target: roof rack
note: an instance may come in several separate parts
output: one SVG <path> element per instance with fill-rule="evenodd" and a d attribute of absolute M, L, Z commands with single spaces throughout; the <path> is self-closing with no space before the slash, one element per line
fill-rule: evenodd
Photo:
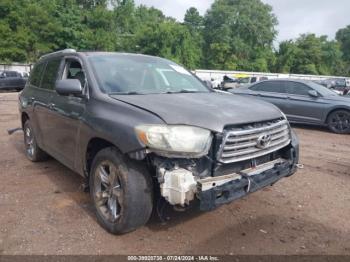
<path fill-rule="evenodd" d="M 41 56 L 40 59 L 53 55 L 58 54 L 74 53 L 78 52 L 74 49 L 65 49 L 63 50 L 62 50 L 46 54 Z"/>

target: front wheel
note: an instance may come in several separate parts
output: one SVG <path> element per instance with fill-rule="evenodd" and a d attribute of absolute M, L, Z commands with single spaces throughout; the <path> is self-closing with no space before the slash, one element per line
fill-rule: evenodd
<path fill-rule="evenodd" d="M 113 234 L 120 234 L 132 231 L 147 223 L 152 213 L 153 197 L 153 188 L 151 178 L 146 169 L 138 163 L 126 158 L 113 147 L 109 147 L 98 152 L 93 161 L 89 179 L 91 200 L 92 199 L 99 224 L 109 232 Z"/>
<path fill-rule="evenodd" d="M 344 110 L 338 110 L 333 112 L 328 116 L 327 122 L 328 126 L 328 128 L 333 132 L 339 134 L 346 134 L 350 133 L 350 111 Z"/>

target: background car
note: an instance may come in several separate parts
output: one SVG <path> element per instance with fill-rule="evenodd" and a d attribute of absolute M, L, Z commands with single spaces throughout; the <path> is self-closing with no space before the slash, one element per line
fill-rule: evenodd
<path fill-rule="evenodd" d="M 257 83 L 252 85 L 231 90 L 229 91 L 235 94 L 250 96 L 265 100 L 279 107 L 286 115 L 290 122 L 321 125 L 328 126 L 330 130 L 336 133 L 350 133 L 350 100 L 348 96 L 340 96 L 323 86 L 310 81 L 296 80 L 286 80 L 280 79 L 278 80 L 270 80 Z"/>
<path fill-rule="evenodd" d="M 344 92 L 348 86 L 348 83 L 346 79 L 344 78 L 329 78 L 331 79 L 327 79 L 320 82 L 320 84 L 330 89 L 338 94 L 343 95 L 344 93 Z"/>
<path fill-rule="evenodd" d="M 268 80 L 268 78 L 266 77 L 256 76 L 252 76 L 254 77 L 249 77 L 241 78 L 237 81 L 239 82 L 239 87 L 241 86 L 248 85 L 258 82 Z"/>
<path fill-rule="evenodd" d="M 238 79 L 236 78 L 230 77 L 225 75 L 223 78 L 223 81 L 221 83 L 221 89 L 223 90 L 227 90 L 238 87 L 239 83 Z"/>
<path fill-rule="evenodd" d="M 266 80 L 269 78 L 260 76 L 245 77 L 235 78 L 231 78 L 227 76 L 224 76 L 224 79 L 222 83 L 221 82 L 221 86 L 223 90 L 227 90 L 235 88 L 242 86 L 249 85 L 258 82 Z"/>
<path fill-rule="evenodd" d="M 220 89 L 221 87 L 222 80 L 217 78 L 216 79 L 212 78 L 211 79 L 211 84 L 214 89 Z"/>
<path fill-rule="evenodd" d="M 27 79 L 28 78 L 24 78 L 19 72 L 13 71 L 1 71 L 0 74 L 0 90 L 15 90 L 19 91 L 23 89 L 26 83 Z"/>
<path fill-rule="evenodd" d="M 23 78 L 27 79 L 28 77 L 29 79 L 29 73 L 27 72 L 19 72 Z"/>

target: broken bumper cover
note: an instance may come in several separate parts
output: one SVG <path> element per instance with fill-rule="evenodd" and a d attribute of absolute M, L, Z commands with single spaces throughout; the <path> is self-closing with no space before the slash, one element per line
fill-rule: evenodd
<path fill-rule="evenodd" d="M 226 204 L 250 194 L 275 183 L 279 180 L 284 177 L 290 176 L 295 173 L 296 169 L 295 164 L 283 159 L 279 159 L 255 168 L 243 171 L 239 174 L 236 174 L 220 178 L 218 177 L 216 182 L 214 179 L 202 180 L 199 184 L 199 190 L 196 194 L 200 201 L 200 209 L 203 211 L 207 211 L 212 210 L 221 205 Z M 221 182 L 226 180 L 230 182 L 223 183 Z"/>

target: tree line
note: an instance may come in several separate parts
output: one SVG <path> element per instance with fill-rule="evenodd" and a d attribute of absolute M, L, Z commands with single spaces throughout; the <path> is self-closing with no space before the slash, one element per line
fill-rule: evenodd
<path fill-rule="evenodd" d="M 165 16 L 160 10 L 142 5 L 136 6 L 133 0 L 0 0 L 0 63 L 17 62 L 34 62 L 43 54 L 57 50 L 68 48 L 87 50 L 134 52 L 166 57 L 191 69 L 199 68 L 225 70 L 239 70 L 307 74 L 342 75 L 350 75 L 350 26 L 338 30 L 335 40 L 330 40 L 325 36 L 317 36 L 313 34 L 304 34 L 298 38 L 281 42 L 278 47 L 273 46 L 276 38 L 278 21 L 271 6 L 258 0 L 216 0 L 203 17 L 194 6 L 187 10 L 183 22 L 178 22 L 174 18 Z"/>

